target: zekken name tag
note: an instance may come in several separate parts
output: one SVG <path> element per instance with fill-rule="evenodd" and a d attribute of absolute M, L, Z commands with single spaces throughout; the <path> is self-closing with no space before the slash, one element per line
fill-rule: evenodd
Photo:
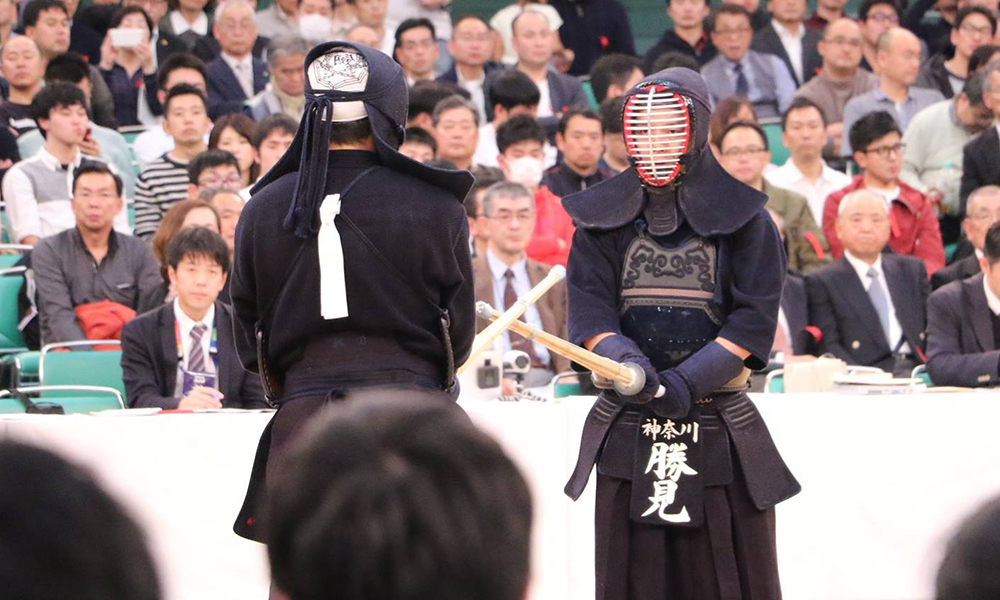
<path fill-rule="evenodd" d="M 654 525 L 696 527 L 701 525 L 703 518 L 703 488 L 700 474 L 702 450 L 697 412 L 693 410 L 693 417 L 684 420 L 666 419 L 646 411 L 641 419 L 636 442 L 635 458 L 630 505 L 630 516 L 633 521 Z"/>

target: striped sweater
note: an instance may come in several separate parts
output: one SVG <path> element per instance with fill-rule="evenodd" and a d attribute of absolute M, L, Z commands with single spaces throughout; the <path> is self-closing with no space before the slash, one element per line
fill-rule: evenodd
<path fill-rule="evenodd" d="M 189 178 L 187 164 L 171 159 L 168 154 L 164 155 L 143 167 L 136 182 L 135 201 L 135 235 L 147 239 L 151 239 L 166 212 L 176 203 L 188 199 Z"/>

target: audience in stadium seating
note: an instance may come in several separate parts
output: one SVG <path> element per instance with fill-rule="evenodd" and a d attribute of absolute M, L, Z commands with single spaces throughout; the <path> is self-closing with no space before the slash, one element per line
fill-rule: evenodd
<path fill-rule="evenodd" d="M 159 25 L 167 13 L 169 3 L 164 0 L 122 0 L 121 7 L 138 6 L 143 8 L 153 23 L 153 28 L 148 42 L 153 58 L 154 64 L 158 69 L 166 59 L 174 54 L 185 52 L 188 48 L 187 44 L 178 37 L 161 29 Z"/>
<path fill-rule="evenodd" d="M 1000 162 L 1000 139 L 996 123 L 1000 122 L 1000 61 L 989 64 L 983 71 L 983 101 L 992 113 L 994 123 L 964 146 L 962 161 L 962 173 L 959 192 L 960 200 L 959 214 L 966 214 L 966 199 L 972 191 L 986 185 L 1000 185 L 1000 171 L 997 167 Z"/>
<path fill-rule="evenodd" d="M 43 344 L 91 339 L 118 339 L 122 325 L 137 314 L 153 308 L 163 302 L 163 290 L 158 266 L 146 243 L 135 237 L 114 231 L 113 223 L 124 207 L 121 179 L 105 165 L 100 163 L 81 164 L 72 179 L 71 209 L 76 221 L 76 226 L 38 241 L 31 257 L 37 289 L 37 305 L 40 317 L 41 339 Z"/>
<path fill-rule="evenodd" d="M 623 171 L 629 166 L 629 160 L 623 137 L 623 126 L 622 119 L 624 96 L 608 97 L 600 106 L 600 113 L 604 138 L 604 150 L 599 163 L 600 167 L 616 173 Z"/>
<path fill-rule="evenodd" d="M 848 18 L 841 18 L 832 22 L 826 27 L 817 47 L 818 52 L 823 59 L 821 71 L 797 91 L 796 96 L 808 99 L 820 107 L 825 121 L 828 146 L 825 152 L 828 156 L 836 156 L 839 152 L 842 134 L 844 108 L 848 101 L 872 90 L 878 79 L 868 70 L 860 68 L 862 58 L 862 32 L 857 22 Z"/>
<path fill-rule="evenodd" d="M 266 63 L 255 57 L 252 52 L 257 39 L 253 8 L 244 0 L 224 0 L 216 11 L 213 31 L 221 49 L 219 56 L 206 64 L 210 116 L 214 119 L 228 113 L 241 112 L 244 102 L 264 90 L 269 78 Z"/>
<path fill-rule="evenodd" d="M 454 24 L 452 37 L 447 46 L 449 52 L 454 60 L 454 65 L 438 77 L 438 81 L 459 85 L 469 93 L 480 114 L 480 121 L 485 123 L 487 119 L 484 83 L 487 76 L 497 68 L 497 64 L 490 60 L 494 37 L 489 25 L 480 17 L 472 15 L 465 15 L 457 19 Z"/>
<path fill-rule="evenodd" d="M 12 166 L 4 176 L 2 190 L 14 241 L 22 244 L 35 245 L 42 238 L 73 228 L 76 223 L 74 212 L 70 210 L 74 170 L 84 164 L 104 163 L 99 159 L 84 156 L 79 148 L 87 133 L 88 120 L 84 95 L 77 87 L 66 83 L 52 83 L 37 94 L 32 104 L 32 112 L 46 139 L 44 147 L 33 156 Z M 114 227 L 123 232 L 129 232 L 127 212 L 123 201 L 113 219 Z"/>
<path fill-rule="evenodd" d="M 419 162 L 428 162 L 436 158 L 437 146 L 437 142 L 433 135 L 426 131 L 418 127 L 409 127 L 404 131 L 405 137 L 404 141 L 399 148 L 399 152 Z"/>
<path fill-rule="evenodd" d="M 336 595 L 348 600 L 360 600 L 367 597 L 361 590 L 379 588 L 387 598 L 476 598 L 480 600 L 521 600 L 527 593 L 531 555 L 532 494 L 521 474 L 496 442 L 473 425 L 466 414 L 440 393 L 386 389 L 352 395 L 346 402 L 333 403 L 302 435 L 268 487 L 266 537 L 276 596 L 285 600 L 319 600 Z M 395 511 L 370 510 L 381 502 L 400 508 Z M 470 518 L 455 520 L 454 507 L 461 506 Z M 414 570 L 413 556 L 421 556 L 421 567 Z M 359 510 L 368 516 L 359 520 Z"/>
<path fill-rule="evenodd" d="M 204 189 L 214 187 L 225 187 L 235 190 L 239 190 L 243 180 L 238 159 L 232 154 L 224 150 L 216 149 L 203 151 L 188 163 L 189 186 L 188 199 L 196 199 Z"/>
<path fill-rule="evenodd" d="M 180 52 L 167 58 L 159 67 L 157 78 L 158 90 L 156 96 L 156 107 L 151 106 L 151 111 L 161 119 L 159 124 L 151 126 L 136 137 L 133 143 L 135 155 L 141 165 L 148 164 L 174 149 L 173 136 L 167 133 L 163 124 L 164 108 L 167 93 L 175 86 L 182 83 L 190 85 L 207 94 L 205 65 L 200 59 L 186 52 Z M 204 140 L 207 145 L 208 137 L 207 131 Z"/>
<path fill-rule="evenodd" d="M 516 300 L 545 278 L 550 267 L 528 257 L 526 249 L 532 240 L 535 223 L 535 204 L 532 192 L 525 186 L 512 182 L 500 182 L 486 189 L 482 198 L 483 223 L 488 231 L 488 246 L 486 251 L 474 259 L 475 300 L 486 302 L 501 312 L 511 307 Z M 532 364 L 523 381 L 524 387 L 540 387 L 549 384 L 555 374 L 569 370 L 569 360 L 551 353 L 545 347 L 508 332 L 502 336 L 503 351 L 518 350 L 528 353 Z M 566 340 L 567 334 L 567 299 L 565 282 L 561 281 L 526 311 L 522 320 Z M 506 394 L 514 392 L 514 381 L 510 380 L 504 384 Z M 477 331 L 481 331 L 489 323 L 481 319 L 477 323 Z"/>
<path fill-rule="evenodd" d="M 733 95 L 747 97 L 751 102 L 759 118 L 778 117 L 786 110 L 795 92 L 795 83 L 789 70 L 778 57 L 751 49 L 752 32 L 750 14 L 740 6 L 732 4 L 723 4 L 714 10 L 711 20 L 712 40 L 719 52 L 715 58 L 703 65 L 701 73 L 705 79 L 713 101 L 717 103 Z"/>
<path fill-rule="evenodd" d="M 777 320 L 778 321 L 771 353 L 772 357 L 780 357 L 783 362 L 789 357 L 815 354 L 815 339 L 807 328 L 809 324 L 808 313 L 808 300 L 804 280 L 801 276 L 788 272 L 785 277 Z M 784 222 L 774 210 L 767 208 L 768 213 L 777 227 L 783 243 L 787 244 Z"/>
<path fill-rule="evenodd" d="M 357 24 L 368 28 L 375 33 L 375 37 L 370 46 L 392 57 L 395 43 L 394 30 L 387 27 L 388 5 L 387 0 L 346 0 L 354 9 L 357 19 Z"/>
<path fill-rule="evenodd" d="M 706 0 L 672 0 L 667 3 L 666 10 L 674 27 L 666 29 L 660 39 L 646 53 L 643 60 L 644 70 L 650 73 L 656 72 L 653 65 L 659 57 L 669 52 L 678 52 L 695 59 L 701 66 L 716 57 L 717 51 L 705 27 L 705 21 L 710 13 L 710 2 Z"/>
<path fill-rule="evenodd" d="M 902 139 L 904 145 L 903 166 L 900 176 L 901 181 L 924 194 L 939 214 L 945 244 L 954 243 L 959 235 L 960 187 L 963 148 L 974 136 L 992 124 L 992 114 L 983 102 L 982 77 L 977 74 L 966 79 L 962 91 L 950 100 L 939 102 L 918 113 L 912 120 Z"/>
<path fill-rule="evenodd" d="M 150 18 L 140 6 L 132 6 L 120 9 L 115 15 L 110 24 L 111 28 L 139 32 L 140 37 L 136 45 L 118 46 L 109 33 L 106 43 L 102 46 L 99 66 L 101 74 L 111 93 L 117 126 L 134 126 L 153 118 L 152 112 L 147 111 L 143 119 L 144 103 L 148 106 L 147 96 L 155 100 L 156 90 L 156 68 L 148 42 L 151 34 L 153 24 Z"/>
<path fill-rule="evenodd" d="M 723 133 L 720 145 L 720 163 L 735 178 L 768 196 L 766 207 L 780 216 L 783 225 L 788 267 L 792 271 L 798 273 L 811 272 L 827 263 L 829 250 L 820 227 L 816 224 L 805 197 L 792 191 L 774 186 L 763 175 L 765 166 L 769 163 L 770 153 L 766 136 L 761 127 L 753 123 L 737 122 L 728 126 Z"/>
<path fill-rule="evenodd" d="M 174 148 L 141 169 L 136 189 L 135 208 L 135 234 L 145 238 L 152 236 L 166 211 L 177 202 L 190 197 L 188 169 L 189 162 L 206 149 L 205 137 L 212 126 L 208 117 L 206 97 L 202 91 L 192 85 L 180 83 L 171 88 L 165 99 L 165 119 L 163 125 L 164 131 L 174 139 Z"/>
<path fill-rule="evenodd" d="M 218 298 L 227 278 L 230 261 L 229 249 L 218 233 L 199 227 L 189 227 L 178 232 L 166 249 L 170 282 L 177 295 L 174 300 L 136 318 L 127 325 L 122 333 L 122 365 L 128 405 L 134 408 L 154 407 L 187 410 L 219 408 L 266 408 L 261 386 L 256 375 L 241 368 L 234 346 L 232 309 Z"/>
<path fill-rule="evenodd" d="M 816 10 L 804 22 L 805 26 L 822 34 L 830 23 L 843 18 L 851 18 L 843 12 L 848 0 L 818 0 L 816 4 Z"/>
<path fill-rule="evenodd" d="M 124 180 L 126 198 L 134 198 L 135 184 L 137 175 L 134 169 L 128 143 L 122 134 L 111 128 L 107 128 L 90 121 L 89 132 L 80 144 L 80 150 L 86 156 L 107 161 L 114 166 L 118 175 Z M 90 104 L 89 65 L 83 58 L 74 53 L 70 52 L 51 59 L 45 69 L 45 84 L 60 82 L 73 84 L 83 92 L 89 110 Z M 22 158 L 31 158 L 44 146 L 46 141 L 40 130 L 36 127 L 17 138 L 18 149 Z"/>
<path fill-rule="evenodd" d="M 298 122 L 285 114 L 275 114 L 264 118 L 257 123 L 254 131 L 253 144 L 257 154 L 260 166 L 259 172 L 262 176 L 280 159 L 291 145 L 298 127 Z"/>
<path fill-rule="evenodd" d="M 35 41 L 44 62 L 68 51 L 70 43 L 70 32 L 68 12 L 64 3 L 60 0 L 33 0 L 26 4 L 22 17 L 22 23 L 25 36 Z M 90 77 L 92 89 L 93 112 L 92 119 L 104 127 L 115 127 L 114 106 L 110 91 L 98 69 L 92 64 L 90 68 Z"/>
<path fill-rule="evenodd" d="M 823 207 L 828 195 L 849 185 L 852 180 L 846 174 L 830 167 L 824 160 L 822 154 L 826 139 L 827 124 L 822 109 L 806 97 L 796 97 L 782 117 L 782 142 L 789 151 L 789 156 L 783 165 L 765 172 L 764 176 L 771 185 L 792 191 L 805 197 L 813 217 L 817 223 L 822 222 Z"/>
<path fill-rule="evenodd" d="M 143 532 L 126 510 L 104 490 L 91 473 L 46 450 L 4 438 L 0 446 L 0 511 L 5 517 L 0 533 L 0 545 L 4 550 L 4 567 L 0 572 L 0 586 L 7 598 L 37 598 L 42 589 L 53 598 L 66 598 L 114 600 L 159 600 L 163 597 L 152 555 Z"/>
<path fill-rule="evenodd" d="M 497 157 L 499 153 L 496 144 L 496 131 L 508 119 L 519 114 L 525 114 L 536 118 L 540 94 L 539 89 L 529 77 L 520 71 L 512 69 L 500 73 L 490 81 L 486 96 L 491 104 L 486 111 L 494 116 L 492 121 L 482 124 L 479 129 L 479 137 L 473 160 L 474 164 L 494 167 L 498 166 Z"/>
<path fill-rule="evenodd" d="M 718 157 L 718 148 L 723 133 L 728 126 L 736 122 L 758 123 L 757 115 L 751 102 L 742 96 L 730 96 L 717 104 L 710 118 L 709 131 L 709 143 Z"/>
<path fill-rule="evenodd" d="M 817 47 L 822 35 L 806 27 L 804 21 L 807 9 L 806 0 L 772 0 L 767 4 L 772 15 L 770 23 L 755 33 L 751 46 L 755 51 L 775 55 L 785 64 L 797 87 L 809 81 L 821 67 L 821 59 Z"/>
<path fill-rule="evenodd" d="M 573 76 L 581 76 L 588 73 L 597 60 L 608 53 L 625 53 L 634 56 L 636 48 L 627 10 L 619 0 L 590 0 L 584 3 L 579 3 L 574 0 L 547 0 L 558 12 L 564 24 L 558 29 L 559 39 L 566 49 L 567 57 L 572 52 L 572 59 L 565 72 Z"/>
<path fill-rule="evenodd" d="M 240 183 L 236 185 L 226 182 L 227 186 L 237 189 L 243 189 L 248 187 L 257 180 L 260 174 L 260 169 L 253 145 L 254 121 L 245 115 L 239 114 L 230 114 L 219 118 L 215 122 L 209 140 L 209 149 L 226 151 L 235 157 L 241 177 Z"/>
<path fill-rule="evenodd" d="M 927 310 L 927 346 L 928 370 L 935 385 L 950 385 L 966 387 L 993 387 L 1000 384 L 1000 283 L 1000 225 L 993 224 L 984 235 L 985 241 L 981 252 L 983 256 L 977 258 L 981 270 L 979 274 L 948 284 L 930 294 Z"/>
<path fill-rule="evenodd" d="M 535 204 L 535 229 L 526 251 L 530 258 L 549 265 L 566 264 L 574 230 L 572 220 L 563 208 L 559 197 L 542 184 L 544 157 L 544 131 L 536 120 L 527 115 L 518 115 L 509 119 L 497 130 L 497 142 L 500 153 L 498 161 L 506 179 L 524 186 L 533 193 Z"/>
<path fill-rule="evenodd" d="M 641 60 L 636 57 L 623 54 L 607 54 L 596 61 L 590 71 L 590 83 L 594 98 L 599 105 L 607 98 L 623 95 L 627 92 L 644 77 Z"/>
<path fill-rule="evenodd" d="M 305 14 L 300 8 L 301 0 L 275 0 L 266 8 L 255 13 L 255 20 L 259 35 L 270 38 L 294 36 L 300 35 L 300 25 L 302 21 L 301 17 Z M 332 14 L 332 2 L 322 0 L 316 5 L 324 5 L 325 11 Z"/>
<path fill-rule="evenodd" d="M 888 112 L 895 119 L 901 132 L 905 132 L 913 116 L 925 108 L 944 99 L 939 91 L 914 86 L 920 63 L 920 46 L 918 38 L 907 30 L 895 26 L 879 37 L 875 59 L 879 82 L 871 91 L 849 100 L 844 108 L 841 154 L 847 156 L 853 151 L 849 138 L 850 127 L 862 116 L 878 111 Z"/>
<path fill-rule="evenodd" d="M 577 108 L 569 111 L 561 117 L 556 136 L 556 142 L 561 158 L 558 163 L 545 171 L 541 183 L 546 186 L 556 195 L 562 197 L 597 184 L 613 176 L 614 173 L 601 167 L 599 163 L 604 147 L 604 138 L 600 116 L 595 110 Z"/>
<path fill-rule="evenodd" d="M 279 113 L 287 114 L 297 121 L 301 118 L 305 102 L 304 91 L 305 76 L 304 71 L 305 56 L 312 47 L 301 37 L 280 37 L 271 39 L 267 60 L 270 83 L 267 87 L 245 103 L 244 110 L 254 121 L 258 121 L 269 115 Z"/>
<path fill-rule="evenodd" d="M 438 102 L 450 96 L 457 94 L 470 99 L 469 93 L 454 83 L 437 82 L 418 82 L 409 89 L 409 100 L 406 127 L 416 126 L 429 131 L 433 130 L 432 114 Z"/>
<path fill-rule="evenodd" d="M 524 11 L 513 19 L 511 44 L 518 58 L 513 68 L 527 75 L 539 89 L 540 95 L 536 118 L 545 119 L 554 127 L 561 115 L 571 108 L 587 106 L 587 101 L 580 82 L 574 77 L 560 73 L 550 67 L 549 63 L 555 51 L 554 40 L 558 38 L 550 24 L 548 18 L 532 9 Z M 485 83 L 487 90 L 491 90 L 491 80 L 500 73 L 492 73 Z M 487 94 L 487 114 L 493 105 L 491 98 Z"/>
<path fill-rule="evenodd" d="M 835 223 L 836 233 L 846 252 L 840 259 L 806 277 L 810 322 L 822 332 L 819 348 L 820 353 L 830 353 L 852 365 L 874 366 L 904 377 L 917 365 L 922 363 L 926 320 L 925 308 L 929 290 L 925 265 L 916 258 L 882 251 L 890 240 L 891 218 L 886 197 L 869 189 L 854 189 L 839 204 Z"/>
<path fill-rule="evenodd" d="M 191 50 L 197 42 L 209 36 L 210 34 L 211 16 L 205 11 L 209 0 L 187 0 L 183 3 L 179 2 L 173 3 L 171 10 L 159 21 L 159 28 L 166 33 L 179 37 Z"/>
<path fill-rule="evenodd" d="M 38 127 L 30 114 L 31 102 L 42 86 L 44 64 L 37 46 L 33 40 L 25 36 L 19 36 L 8 40 L 4 43 L 0 52 L 0 71 L 8 85 L 7 98 L 0 103 L 0 124 L 21 135 Z"/>
<path fill-rule="evenodd" d="M 411 86 L 418 81 L 426 81 L 435 80 L 434 68 L 439 56 L 439 49 L 433 24 L 428 19 L 405 19 L 395 31 L 395 43 L 393 56 L 402 68 L 408 85 Z"/>
<path fill-rule="evenodd" d="M 915 86 L 939 90 L 945 98 L 951 98 L 961 92 L 969 73 L 969 60 L 976 49 L 992 41 L 996 30 L 996 16 L 983 6 L 964 6 L 956 15 L 951 31 L 951 39 L 954 46 L 953 56 L 949 57 L 941 53 L 935 55 L 922 65 Z"/>
<path fill-rule="evenodd" d="M 172 300 L 176 294 L 175 290 L 170 288 L 170 280 L 168 274 L 168 262 L 166 249 L 175 236 L 183 229 L 190 227 L 202 227 L 221 234 L 221 218 L 216 208 L 210 202 L 199 198 L 179 202 L 168 210 L 151 241 L 152 254 L 160 266 L 160 272 L 164 285 L 166 300 Z"/>
<path fill-rule="evenodd" d="M 974 191 L 969 197 L 965 216 L 962 222 L 963 233 L 974 249 L 973 254 L 956 260 L 946 267 L 932 274 L 931 279 L 932 289 L 937 289 L 953 281 L 963 280 L 978 274 L 982 271 L 980 265 L 987 230 L 1000 219 L 1000 186 L 988 185 Z"/>
<path fill-rule="evenodd" d="M 505 180 L 504 174 L 499 168 L 485 167 L 479 167 L 474 170 L 475 182 L 466 197 L 464 204 L 469 222 L 470 249 L 472 257 L 482 256 L 486 250 L 489 238 L 489 228 L 484 216 L 482 200 L 486 190 L 494 184 Z"/>
<path fill-rule="evenodd" d="M 235 240 L 235 230 L 240 216 L 245 205 L 245 201 L 237 191 L 224 187 L 209 187 L 199 193 L 198 200 L 212 204 L 218 216 L 219 232 L 229 249 L 230 257 L 233 256 Z M 228 302 L 228 294 L 223 294 L 223 300 Z"/>
<path fill-rule="evenodd" d="M 433 134 L 437 141 L 439 157 L 449 160 L 460 169 L 472 169 L 474 156 L 477 146 L 479 122 L 479 115 L 472 102 L 458 95 L 454 95 L 439 101 L 432 115 Z"/>
<path fill-rule="evenodd" d="M 939 225 L 933 207 L 923 195 L 899 180 L 904 148 L 899 128 L 891 114 L 882 110 L 865 115 L 856 122 L 850 132 L 850 141 L 855 161 L 863 171 L 849 186 L 829 196 L 824 206 L 822 226 L 834 258 L 839 258 L 844 250 L 838 234 L 839 204 L 845 195 L 858 189 L 867 189 L 878 194 L 889 204 L 892 223 L 888 244 L 895 253 L 914 256 L 924 261 L 927 273 L 933 273 L 944 266 L 945 260 Z"/>
<path fill-rule="evenodd" d="M 895 0 L 863 0 L 858 11 L 858 21 L 862 31 L 862 53 L 861 68 L 870 72 L 876 72 L 876 62 L 877 46 L 881 35 L 890 29 L 898 26 L 901 21 L 901 9 Z"/>

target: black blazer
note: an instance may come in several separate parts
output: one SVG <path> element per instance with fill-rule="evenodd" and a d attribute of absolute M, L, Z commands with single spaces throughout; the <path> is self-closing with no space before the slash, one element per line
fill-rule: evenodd
<path fill-rule="evenodd" d="M 805 33 L 802 39 L 802 51 L 803 77 L 805 81 L 800 81 L 792 67 L 791 60 L 771 22 L 754 34 L 751 49 L 759 52 L 771 54 L 780 58 L 787 68 L 798 88 L 810 80 L 822 66 L 822 58 L 818 53 L 818 43 L 822 38 L 821 34 L 805 27 Z"/>
<path fill-rule="evenodd" d="M 158 36 L 156 43 L 156 51 L 158 64 L 162 64 L 164 60 L 175 53 L 186 52 L 188 49 L 187 45 L 177 36 L 171 33 L 160 30 Z"/>
<path fill-rule="evenodd" d="M 210 27 L 208 36 L 198 36 L 190 51 L 205 62 L 206 64 L 220 57 L 221 51 L 221 47 L 218 41 L 213 37 L 211 27 Z M 251 53 L 255 59 L 265 60 L 270 38 L 263 36 L 258 36 L 255 42 Z"/>
<path fill-rule="evenodd" d="M 960 281 L 981 273 L 981 269 L 978 258 L 974 255 L 967 256 L 936 272 L 931 277 L 931 286 L 932 290 L 936 290 L 954 281 Z"/>
<path fill-rule="evenodd" d="M 244 102 L 248 99 L 234 73 L 227 63 L 220 56 L 206 65 L 209 113 L 212 120 L 226 114 L 242 112 Z M 266 65 L 263 61 L 253 58 L 252 64 L 254 83 L 254 94 L 260 93 L 268 83 L 269 77 Z"/>
<path fill-rule="evenodd" d="M 70 46 L 69 50 L 78 53 L 91 64 L 96 65 L 100 63 L 100 51 L 103 40 L 103 36 L 85 23 L 74 20 L 70 34 Z"/>
<path fill-rule="evenodd" d="M 877 314 L 857 274 L 846 258 L 842 258 L 806 276 L 810 322 L 821 330 L 822 336 L 819 346 L 820 353 L 831 353 L 852 365 L 874 366 L 889 371 L 893 368 L 894 360 Z M 890 297 L 906 341 L 916 354 L 922 356 L 925 335 L 926 315 L 925 309 L 929 286 L 923 261 L 909 256 L 882 254 L 882 267 Z"/>
<path fill-rule="evenodd" d="M 814 354 L 816 349 L 815 338 L 805 329 L 809 325 L 808 312 L 808 299 L 804 279 L 790 273 L 786 275 L 782 291 L 781 308 L 788 323 L 790 333 L 792 349 L 795 355 Z"/>
<path fill-rule="evenodd" d="M 960 216 L 965 214 L 967 197 L 973 191 L 982 186 L 990 184 L 1000 185 L 1000 140 L 996 126 L 992 125 L 967 143 L 963 149 L 963 156 L 962 173 L 960 187 Z"/>
<path fill-rule="evenodd" d="M 927 343 L 928 371 L 935 384 L 970 387 L 979 386 L 995 386 L 1000 384 L 1000 352 L 996 347 L 990 313 L 983 287 L 983 273 L 975 276 L 951 283 L 932 293 L 928 301 Z"/>
<path fill-rule="evenodd" d="M 179 399 L 174 397 L 178 365 L 173 302 L 169 302 L 137 317 L 124 326 L 122 333 L 122 366 L 128 406 L 132 408 L 157 407 L 168 409 L 176 409 Z M 234 344 L 232 309 L 226 304 L 215 302 L 215 318 L 218 331 L 218 387 L 224 396 L 223 406 L 227 408 L 267 408 L 258 377 L 244 370 L 239 361 Z"/>

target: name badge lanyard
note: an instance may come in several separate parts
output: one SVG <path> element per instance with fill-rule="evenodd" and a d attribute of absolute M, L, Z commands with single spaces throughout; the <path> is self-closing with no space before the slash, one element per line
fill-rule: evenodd
<path fill-rule="evenodd" d="M 212 359 L 214 365 L 218 372 L 218 337 L 217 328 L 213 320 L 212 333 L 210 339 L 209 353 Z M 184 359 L 183 344 L 179 322 L 175 318 L 175 339 L 177 347 L 177 353 L 178 361 L 183 363 Z M 183 365 L 187 371 L 187 365 Z"/>

